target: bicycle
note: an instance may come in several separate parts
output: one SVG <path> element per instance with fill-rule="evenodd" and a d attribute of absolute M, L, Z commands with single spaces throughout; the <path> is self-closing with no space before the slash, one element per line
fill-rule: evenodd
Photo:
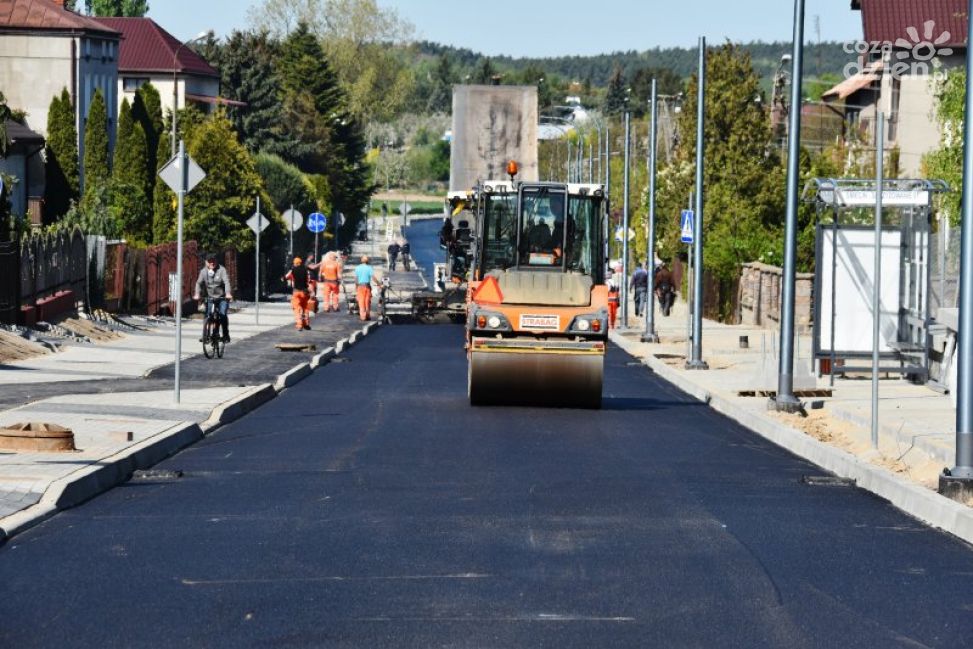
<path fill-rule="evenodd" d="M 204 356 L 208 359 L 216 357 L 223 358 L 225 347 L 225 342 L 220 332 L 224 316 L 220 311 L 220 303 L 226 301 L 226 298 L 207 298 L 206 303 L 209 314 L 206 318 L 204 324 L 204 333 L 202 339 L 203 350 Z"/>

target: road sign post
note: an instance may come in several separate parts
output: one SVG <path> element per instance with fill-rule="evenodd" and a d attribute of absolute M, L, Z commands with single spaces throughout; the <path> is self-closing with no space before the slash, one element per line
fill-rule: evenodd
<path fill-rule="evenodd" d="M 258 194 L 256 201 L 256 212 L 247 220 L 247 224 L 255 234 L 256 238 L 255 281 L 255 324 L 259 325 L 259 304 L 260 282 L 260 244 L 262 231 L 269 226 L 269 219 L 264 218 L 260 210 L 260 198 Z"/>
<path fill-rule="evenodd" d="M 692 244 L 694 241 L 694 213 L 692 209 L 685 209 L 687 210 L 682 210 L 680 218 L 681 243 Z"/>
<path fill-rule="evenodd" d="M 289 209 L 282 215 L 284 222 L 290 233 L 289 244 L 289 255 L 292 260 L 294 255 L 293 242 L 293 233 L 303 226 L 303 214 L 299 211 L 294 209 L 292 204 Z"/>
<path fill-rule="evenodd" d="M 315 261 L 317 261 L 318 253 L 318 244 L 319 234 L 325 230 L 327 225 L 327 216 L 318 212 L 314 212 L 308 216 L 307 226 L 308 230 L 314 233 L 314 251 Z"/>
<path fill-rule="evenodd" d="M 177 194 L 177 259 L 176 280 L 178 289 L 175 304 L 175 319 L 176 325 L 174 379 L 174 402 L 180 403 L 181 359 L 182 325 L 181 327 L 182 309 L 183 262 L 183 238 L 184 204 L 185 195 L 195 187 L 205 176 L 205 172 L 186 154 L 184 141 L 180 140 L 177 153 L 159 172 L 159 177 Z"/>

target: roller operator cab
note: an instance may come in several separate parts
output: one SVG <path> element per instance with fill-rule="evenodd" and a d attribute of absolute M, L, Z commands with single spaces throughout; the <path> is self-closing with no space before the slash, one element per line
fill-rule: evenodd
<path fill-rule="evenodd" d="M 608 329 L 608 289 L 605 283 L 603 227 L 605 215 L 604 189 L 598 184 L 566 184 L 500 181 L 481 183 L 476 189 L 476 228 L 467 318 L 468 388 L 471 404 L 539 405 L 596 408 L 601 406 L 603 371 Z"/>

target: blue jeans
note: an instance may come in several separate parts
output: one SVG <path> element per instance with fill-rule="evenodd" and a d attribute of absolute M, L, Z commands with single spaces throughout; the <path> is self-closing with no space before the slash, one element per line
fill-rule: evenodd
<path fill-rule="evenodd" d="M 206 298 L 205 317 L 209 318 L 215 305 L 220 315 L 222 334 L 224 338 L 228 338 L 228 313 L 229 301 L 224 298 Z M 204 323 L 204 335 L 205 333 L 205 321 Z"/>

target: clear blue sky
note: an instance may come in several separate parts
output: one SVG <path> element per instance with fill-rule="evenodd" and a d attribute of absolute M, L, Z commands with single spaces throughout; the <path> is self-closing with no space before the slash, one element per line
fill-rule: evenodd
<path fill-rule="evenodd" d="M 787 0 L 553 0 L 377 0 L 380 6 L 393 8 L 415 26 L 417 37 L 470 49 L 490 55 L 535 56 L 584 55 L 623 50 L 644 50 L 659 46 L 696 46 L 698 35 L 705 35 L 710 42 L 764 40 L 790 41 L 792 33 L 793 2 Z M 247 9 L 257 0 L 150 0 L 150 16 L 179 38 L 188 38 L 207 28 L 222 36 L 247 26 Z M 815 17 L 819 17 L 821 40 L 853 41 L 861 37 L 860 13 L 850 11 L 850 0 L 806 0 L 806 40 L 816 40 Z"/>

